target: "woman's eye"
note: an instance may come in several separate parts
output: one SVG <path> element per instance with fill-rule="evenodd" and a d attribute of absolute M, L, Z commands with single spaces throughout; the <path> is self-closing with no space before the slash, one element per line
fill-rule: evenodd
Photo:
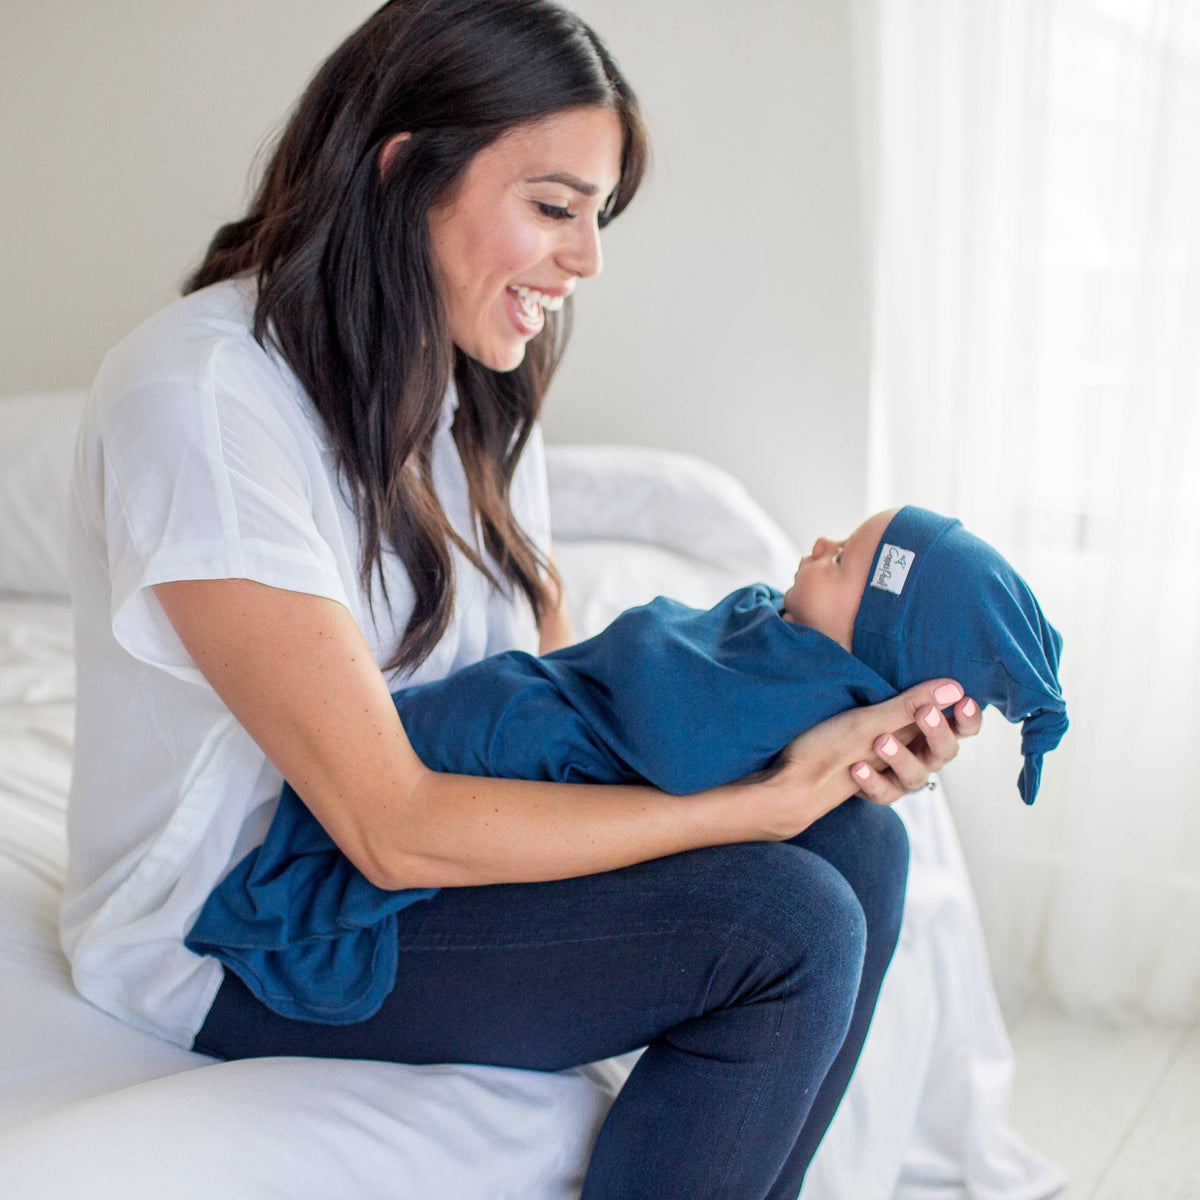
<path fill-rule="evenodd" d="M 538 202 L 537 207 L 543 215 L 555 220 L 574 219 L 577 215 L 564 206 L 557 206 Z"/>

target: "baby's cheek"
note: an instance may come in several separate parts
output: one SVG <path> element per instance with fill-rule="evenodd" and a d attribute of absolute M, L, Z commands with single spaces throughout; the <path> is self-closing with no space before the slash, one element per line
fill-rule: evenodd
<path fill-rule="evenodd" d="M 856 587 L 845 589 L 840 599 L 840 615 L 843 621 L 852 626 L 856 620 L 862 597 L 862 590 Z"/>

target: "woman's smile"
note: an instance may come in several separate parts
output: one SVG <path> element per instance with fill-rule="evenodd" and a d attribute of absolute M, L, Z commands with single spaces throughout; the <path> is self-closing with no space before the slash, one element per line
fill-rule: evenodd
<path fill-rule="evenodd" d="M 561 310 L 572 289 L 566 287 L 549 290 L 521 284 L 508 286 L 505 290 L 504 299 L 516 328 L 524 336 L 535 336 L 544 326 L 544 312 Z"/>
<path fill-rule="evenodd" d="M 514 326 L 523 337 L 531 337 L 541 332 L 545 319 L 543 309 L 537 301 L 522 297 L 515 288 L 507 287 L 504 293 L 504 301 Z"/>

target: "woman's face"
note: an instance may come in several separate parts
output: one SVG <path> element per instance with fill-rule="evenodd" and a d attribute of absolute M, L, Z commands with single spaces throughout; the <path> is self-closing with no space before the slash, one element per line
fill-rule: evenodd
<path fill-rule="evenodd" d="M 618 115 L 606 108 L 586 107 L 567 110 L 510 131 L 474 156 L 454 197 L 430 210 L 430 232 L 436 268 L 448 312 L 452 339 L 463 352 L 495 371 L 511 371 L 522 363 L 527 343 L 544 328 L 544 307 L 559 308 L 581 278 L 597 275 L 602 267 L 598 220 L 619 180 L 623 133 Z"/>

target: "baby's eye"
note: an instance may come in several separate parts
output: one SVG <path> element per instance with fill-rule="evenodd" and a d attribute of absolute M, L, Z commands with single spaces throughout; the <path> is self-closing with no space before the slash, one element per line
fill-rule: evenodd
<path fill-rule="evenodd" d="M 578 215 L 572 212 L 565 206 L 557 206 L 539 202 L 536 206 L 543 215 L 556 220 L 573 219 Z"/>
<path fill-rule="evenodd" d="M 844 547 L 839 547 L 834 557 L 834 564 L 841 565 L 843 559 Z"/>

